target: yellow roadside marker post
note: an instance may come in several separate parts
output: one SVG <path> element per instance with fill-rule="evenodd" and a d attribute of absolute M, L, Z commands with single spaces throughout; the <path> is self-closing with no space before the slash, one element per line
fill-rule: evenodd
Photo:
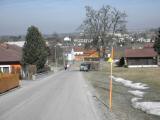
<path fill-rule="evenodd" d="M 113 56 L 114 52 L 113 54 L 113 49 L 112 47 L 112 52 L 110 58 L 109 57 L 108 61 L 111 65 L 110 68 L 111 66 L 110 71 L 110 75 L 111 73 L 110 77 L 111 75 L 109 86 L 109 110 L 112 111 L 112 81 L 113 67 Z"/>

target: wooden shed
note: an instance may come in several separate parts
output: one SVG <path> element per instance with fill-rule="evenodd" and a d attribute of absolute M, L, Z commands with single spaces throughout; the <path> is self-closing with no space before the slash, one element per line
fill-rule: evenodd
<path fill-rule="evenodd" d="M 22 52 L 22 48 L 15 45 L 11 45 L 3 43 L 4 44 L 0 44 L 0 71 L 4 73 L 17 73 L 17 71 L 20 75 L 21 69 L 21 65 L 20 61 L 21 63 Z"/>
<path fill-rule="evenodd" d="M 127 61 L 125 61 L 128 67 L 156 67 L 158 66 L 157 61 L 157 52 L 155 52 L 153 48 L 145 48 L 143 49 L 126 49 L 125 52 L 125 60 Z"/>

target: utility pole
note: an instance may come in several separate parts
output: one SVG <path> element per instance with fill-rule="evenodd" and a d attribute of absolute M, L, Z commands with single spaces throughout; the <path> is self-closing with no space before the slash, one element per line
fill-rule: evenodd
<path fill-rule="evenodd" d="M 57 71 L 57 58 L 56 49 L 56 45 L 54 46 L 55 48 L 55 67 Z"/>

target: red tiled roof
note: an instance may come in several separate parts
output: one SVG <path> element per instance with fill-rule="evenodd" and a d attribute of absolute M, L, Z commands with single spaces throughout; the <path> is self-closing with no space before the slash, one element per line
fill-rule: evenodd
<path fill-rule="evenodd" d="M 22 53 L 22 48 L 19 47 L 15 45 L 1 44 L 0 45 L 0 62 L 20 62 L 21 61 Z"/>
<path fill-rule="evenodd" d="M 83 52 L 85 53 L 83 54 L 92 54 L 98 51 L 94 50 L 87 50 Z"/>
<path fill-rule="evenodd" d="M 84 50 L 83 52 L 85 53 L 78 55 L 75 56 L 86 56 L 84 57 L 90 56 L 97 53 L 97 51 L 95 50 Z"/>
<path fill-rule="evenodd" d="M 153 48 L 148 48 L 146 49 L 126 49 L 125 52 L 125 57 L 153 57 L 157 56 L 157 52 L 155 52 Z"/>

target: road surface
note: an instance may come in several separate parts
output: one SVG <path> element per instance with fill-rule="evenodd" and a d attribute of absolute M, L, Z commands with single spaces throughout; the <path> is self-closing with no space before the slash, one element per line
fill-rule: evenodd
<path fill-rule="evenodd" d="M 62 71 L 48 76 L 42 79 L 37 80 L 33 81 L 23 81 L 21 87 L 5 94 L 0 96 L 0 120 L 100 120 L 99 114 L 97 112 L 96 106 L 93 101 L 91 97 L 92 96 L 87 93 L 89 93 L 88 88 L 83 78 L 81 73 L 78 71 Z"/>

